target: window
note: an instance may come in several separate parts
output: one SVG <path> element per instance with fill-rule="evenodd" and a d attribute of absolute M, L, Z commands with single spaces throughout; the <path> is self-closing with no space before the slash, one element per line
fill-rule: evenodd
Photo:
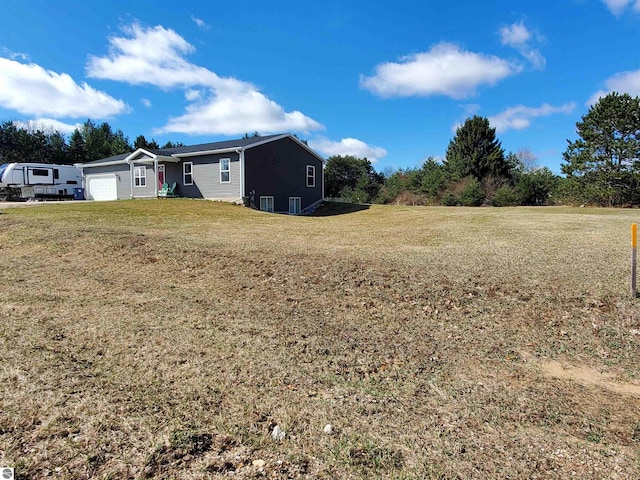
<path fill-rule="evenodd" d="M 315 166 L 307 165 L 306 170 L 306 183 L 307 187 L 315 187 Z"/>
<path fill-rule="evenodd" d="M 144 166 L 138 166 L 134 167 L 134 186 L 137 187 L 145 187 L 146 185 L 146 167 Z"/>
<path fill-rule="evenodd" d="M 220 182 L 223 183 L 229 183 L 230 181 L 230 159 L 228 158 L 222 158 L 219 163 L 220 173 Z"/>
<path fill-rule="evenodd" d="M 289 197 L 289 214 L 299 214 L 301 211 L 301 198 L 299 197 Z"/>
<path fill-rule="evenodd" d="M 183 184 L 186 185 L 193 185 L 193 174 L 192 169 L 193 167 L 192 162 L 185 162 L 183 165 Z"/>
<path fill-rule="evenodd" d="M 59 170 L 57 168 L 53 170 L 54 176 L 53 174 L 54 178 L 55 179 L 59 179 Z"/>
<path fill-rule="evenodd" d="M 33 176 L 45 176 L 45 177 L 49 176 L 49 170 L 43 169 L 33 169 L 31 172 Z"/>
<path fill-rule="evenodd" d="M 274 212 L 274 197 L 272 196 L 261 196 L 260 199 L 260 209 L 261 211 L 270 212 Z"/>

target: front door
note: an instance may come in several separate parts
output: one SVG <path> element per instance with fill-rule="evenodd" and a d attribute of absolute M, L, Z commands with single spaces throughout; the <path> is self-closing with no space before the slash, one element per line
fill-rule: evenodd
<path fill-rule="evenodd" d="M 165 165 L 159 164 L 158 167 L 157 177 L 158 179 L 158 189 L 161 189 L 163 185 L 165 182 Z"/>

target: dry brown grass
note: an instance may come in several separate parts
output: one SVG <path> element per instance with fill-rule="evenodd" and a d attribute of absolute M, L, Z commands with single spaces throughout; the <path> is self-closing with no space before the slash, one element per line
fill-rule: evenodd
<path fill-rule="evenodd" d="M 0 465 L 14 466 L 19 478 L 216 478 L 234 474 L 234 478 L 638 478 L 640 474 L 640 321 L 637 302 L 629 296 L 629 224 L 638 219 L 637 211 L 554 208 L 474 209 L 376 206 L 350 214 L 311 218 L 271 215 L 223 204 L 179 199 L 54 205 L 0 211 L 0 379 L 3 390 L 0 415 Z M 277 443 L 269 434 L 277 423 L 287 434 Z M 327 423 L 334 425 L 334 435 L 322 433 Z"/>

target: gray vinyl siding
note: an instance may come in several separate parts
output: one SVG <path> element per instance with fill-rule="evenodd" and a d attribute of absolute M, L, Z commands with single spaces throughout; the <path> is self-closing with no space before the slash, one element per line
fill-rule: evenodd
<path fill-rule="evenodd" d="M 165 166 L 165 182 L 170 186 L 176 184 L 175 195 L 180 197 L 235 201 L 248 199 L 257 209 L 261 195 L 274 197 L 274 210 L 280 212 L 289 212 L 289 197 L 300 197 L 302 210 L 323 199 L 323 160 L 291 137 L 274 136 L 257 139 L 242 139 L 190 147 L 182 147 L 156 153 L 160 158 L 173 156 L 167 160 L 158 159 L 158 164 Z M 117 195 L 119 199 L 155 197 L 157 192 L 155 162 L 144 153 L 139 153 L 132 162 L 133 166 L 145 167 L 146 186 L 142 187 L 131 187 L 134 181 L 133 172 L 128 163 L 121 163 L 113 165 L 84 165 L 84 175 L 101 174 L 115 174 L 117 182 Z M 231 149 L 244 148 L 244 161 L 240 162 L 240 155 L 235 151 L 210 155 L 179 156 L 223 147 Z M 223 157 L 229 159 L 229 182 L 221 182 L 220 161 Z M 191 163 L 192 184 L 184 185 L 183 168 L 185 163 Z M 307 168 L 310 164 L 315 167 L 315 185 L 307 188 Z M 123 162 L 129 157 L 123 154 L 107 158 L 103 162 Z M 141 160 L 151 161 L 148 163 L 137 163 Z M 193 150 L 197 147 L 204 150 Z"/>
<path fill-rule="evenodd" d="M 171 177 L 167 176 L 172 182 L 177 181 L 179 187 L 177 188 L 179 196 L 220 200 L 235 201 L 241 199 L 241 167 L 238 153 L 223 154 L 189 157 L 185 158 L 178 164 L 179 170 L 179 180 L 173 180 L 174 170 L 171 171 Z M 230 182 L 226 183 L 222 183 L 220 179 L 220 158 L 230 158 Z M 183 163 L 192 162 L 193 185 L 183 185 Z"/>
<path fill-rule="evenodd" d="M 182 163 L 164 162 L 160 161 L 159 165 L 165 165 L 165 184 L 166 182 L 170 188 L 175 181 L 176 185 L 176 188 L 174 193 L 179 196 L 184 196 L 184 188 L 182 185 Z"/>
<path fill-rule="evenodd" d="M 146 175 L 146 185 L 142 187 L 135 186 L 134 177 L 129 181 L 134 182 L 133 193 L 133 198 L 141 198 L 156 197 L 156 189 L 155 184 L 156 180 L 155 171 L 152 164 L 135 164 L 134 162 L 130 175 L 133 177 L 133 169 L 136 167 L 145 167 Z"/>
<path fill-rule="evenodd" d="M 274 196 L 274 211 L 279 212 L 289 212 L 289 197 L 300 197 L 302 210 L 323 198 L 323 161 L 289 137 L 247 149 L 245 153 L 245 169 L 246 195 L 256 208 L 260 207 L 259 200 L 261 196 Z M 306 165 L 311 165 L 315 167 L 315 187 L 307 187 Z"/>
<path fill-rule="evenodd" d="M 131 174 L 128 165 L 112 165 L 108 166 L 84 167 L 83 170 L 84 175 L 112 174 L 116 174 L 117 191 L 118 199 L 129 199 L 131 194 Z M 147 176 L 147 182 L 149 179 Z"/>

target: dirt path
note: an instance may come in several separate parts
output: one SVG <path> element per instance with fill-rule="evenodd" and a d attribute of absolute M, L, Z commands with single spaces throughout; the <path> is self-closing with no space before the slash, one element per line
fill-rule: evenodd
<path fill-rule="evenodd" d="M 541 367 L 545 376 L 554 378 L 569 379 L 583 385 L 588 385 L 603 388 L 618 393 L 636 396 L 640 397 L 640 385 L 624 382 L 616 382 L 610 376 L 590 367 L 563 365 L 559 362 L 555 361 L 549 361 L 541 364 Z"/>

